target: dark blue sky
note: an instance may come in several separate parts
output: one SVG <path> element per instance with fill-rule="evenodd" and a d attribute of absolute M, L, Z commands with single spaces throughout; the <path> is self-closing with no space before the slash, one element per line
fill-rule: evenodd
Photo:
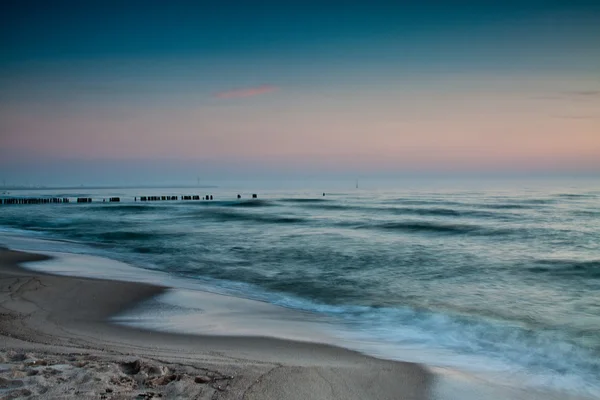
<path fill-rule="evenodd" d="M 110 57 L 201 56 L 207 54 L 226 54 L 232 52 L 251 52 L 255 53 L 309 51 L 312 46 L 321 51 L 334 46 L 343 48 L 362 42 L 369 46 L 378 46 L 367 41 L 394 39 L 408 41 L 444 40 L 441 33 L 449 39 L 479 31 L 493 43 L 507 42 L 518 49 L 521 41 L 527 43 L 529 35 L 540 44 L 562 46 L 564 41 L 576 46 L 597 44 L 600 24 L 600 1 L 486 1 L 399 1 L 391 2 L 363 1 L 315 2 L 307 1 L 109 1 L 20 1 L 4 0 L 2 4 L 1 22 L 2 64 L 24 61 Z M 533 23 L 529 32 L 519 32 L 526 37 L 511 35 L 501 36 L 502 29 L 524 21 Z M 495 29 L 485 30 L 486 25 Z"/>

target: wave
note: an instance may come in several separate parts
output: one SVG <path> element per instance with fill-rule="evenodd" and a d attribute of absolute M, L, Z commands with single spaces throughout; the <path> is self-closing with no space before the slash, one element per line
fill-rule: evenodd
<path fill-rule="evenodd" d="M 549 204 L 556 203 L 556 200 L 554 199 L 535 198 L 533 199 L 523 199 L 515 200 L 516 205 L 517 204 Z"/>
<path fill-rule="evenodd" d="M 279 214 L 264 214 L 254 213 L 238 212 L 220 208 L 222 209 L 203 210 L 199 212 L 193 212 L 188 214 L 188 218 L 197 218 L 200 220 L 209 220 L 219 222 L 248 222 L 271 223 L 275 224 L 280 223 L 284 224 L 301 223 L 306 222 L 306 219 L 300 217 L 277 215 Z"/>
<path fill-rule="evenodd" d="M 288 308 L 327 316 L 342 324 L 337 333 L 351 342 L 352 349 L 389 359 L 406 360 L 406 352 L 402 349 L 419 348 L 419 352 L 412 361 L 428 363 L 435 365 L 440 365 L 440 355 L 454 354 L 451 364 L 474 372 L 487 370 L 516 371 L 527 378 L 526 382 L 532 386 L 549 387 L 586 394 L 598 391 L 597 373 L 600 369 L 600 364 L 597 351 L 567 337 L 562 332 L 551 329 L 539 330 L 530 329 L 527 325 L 490 318 L 482 318 L 451 312 L 445 312 L 405 306 L 398 307 L 324 303 L 301 295 L 292 295 L 280 290 L 266 290 L 251 284 L 220 279 L 204 278 L 204 282 L 208 283 L 217 292 L 266 302 Z M 502 379 L 500 374 L 494 374 L 494 380 Z M 426 349 L 435 349 L 431 354 Z"/>
<path fill-rule="evenodd" d="M 585 194 L 581 193 L 560 193 L 562 194 L 557 194 L 556 197 L 567 198 L 595 198 L 598 196 L 597 195 L 589 193 Z"/>
<path fill-rule="evenodd" d="M 396 199 L 383 202 L 385 203 L 421 206 L 453 206 L 461 208 L 465 207 L 476 208 L 501 209 L 513 209 L 517 210 L 522 209 L 534 209 L 538 205 L 551 203 L 553 201 L 539 200 L 534 199 L 532 200 L 525 200 L 517 202 L 491 203 L 481 203 L 465 202 L 441 200 L 426 200 L 404 199 Z"/>
<path fill-rule="evenodd" d="M 572 214 L 581 216 L 590 217 L 600 217 L 600 210 L 575 210 L 577 211 L 573 211 Z"/>
<path fill-rule="evenodd" d="M 104 232 L 97 235 L 100 239 L 108 241 L 142 241 L 155 239 L 162 234 L 156 232 L 150 231 L 146 232 L 140 231 L 113 231 L 111 232 Z"/>
<path fill-rule="evenodd" d="M 432 216 L 457 216 L 455 217 L 461 216 L 461 212 L 455 209 L 441 208 L 394 208 L 389 210 L 397 214 L 427 215 Z"/>
<path fill-rule="evenodd" d="M 272 201 L 260 199 L 251 199 L 253 200 L 213 201 L 187 201 L 182 203 L 189 206 L 200 207 L 207 207 L 209 208 L 218 207 L 249 208 L 269 207 L 275 205 Z"/>
<path fill-rule="evenodd" d="M 600 278 L 600 260 L 589 260 L 585 261 L 573 260 L 553 260 L 547 259 L 549 260 L 540 260 L 536 261 L 536 266 L 528 268 L 529 271 L 535 273 L 548 274 L 560 276 L 569 276 L 591 278 Z"/>
<path fill-rule="evenodd" d="M 511 214 L 490 211 L 455 208 L 438 208 L 404 207 L 379 207 L 373 206 L 373 207 L 338 204 L 333 202 L 329 203 L 318 203 L 302 205 L 302 208 L 325 210 L 344 211 L 355 211 L 365 213 L 389 213 L 397 215 L 409 215 L 430 216 L 453 217 L 493 218 L 505 220 L 514 218 L 515 216 Z"/>
<path fill-rule="evenodd" d="M 47 231 L 51 232 L 64 230 L 74 232 L 79 230 L 82 228 L 92 229 L 100 224 L 107 224 L 109 223 L 99 219 L 91 219 L 81 220 L 70 218 L 37 218 L 32 215 L 30 216 L 23 216 L 22 218 L 6 220 L 2 222 L 7 227 L 27 230 L 30 231 Z"/>
<path fill-rule="evenodd" d="M 404 207 L 400 208 L 394 208 L 390 209 L 394 214 L 405 215 L 436 216 L 459 217 L 489 218 L 508 219 L 512 217 L 510 214 L 503 214 L 495 212 L 491 212 L 465 209 L 441 208 L 411 208 Z"/>
<path fill-rule="evenodd" d="M 306 204 L 299 204 L 298 207 L 306 209 L 317 210 L 335 210 L 348 211 L 371 212 L 378 212 L 389 208 L 373 207 L 361 206 L 342 204 L 336 203 L 332 201 L 326 202 L 317 201 L 315 202 L 303 202 Z"/>
<path fill-rule="evenodd" d="M 119 204 L 109 203 L 108 205 L 104 204 L 97 204 L 93 206 L 86 210 L 86 212 L 108 212 L 106 213 L 115 212 L 133 212 L 137 213 L 152 212 L 158 209 L 162 208 L 166 208 L 166 205 L 144 204 L 146 205 L 136 204 Z"/>
<path fill-rule="evenodd" d="M 269 207 L 274 205 L 273 202 L 266 200 L 244 200 L 242 201 L 230 203 L 226 205 L 233 207 L 250 208 L 265 207 Z"/>
<path fill-rule="evenodd" d="M 481 204 L 473 205 L 474 206 L 478 206 L 482 208 L 497 209 L 509 209 L 507 210 L 513 209 L 517 210 L 522 209 L 532 209 L 537 208 L 531 205 L 514 203 L 516 204 L 510 203 L 487 203 L 489 204 L 483 203 L 485 204 Z"/>
<path fill-rule="evenodd" d="M 409 222 L 388 222 L 369 224 L 365 224 L 356 226 L 355 229 L 371 229 L 395 231 L 410 232 L 415 232 L 447 234 L 464 234 L 476 232 L 486 232 L 487 230 L 479 225 L 457 224 L 448 224 L 422 221 L 411 221 Z"/>
<path fill-rule="evenodd" d="M 383 201 L 383 203 L 392 204 L 419 205 L 430 205 L 461 206 L 465 206 L 470 205 L 467 203 L 455 201 L 444 200 L 420 199 L 400 198 L 395 199 L 391 199 Z"/>
<path fill-rule="evenodd" d="M 301 204 L 306 203 L 318 203 L 330 201 L 328 200 L 320 198 L 282 198 L 284 199 L 280 199 L 277 201 L 284 203 L 297 203 Z"/>
<path fill-rule="evenodd" d="M 598 388 L 597 373 L 600 368 L 598 353 L 554 330 L 533 330 L 526 326 L 494 319 L 484 319 L 454 314 L 408 308 L 369 308 L 365 310 L 358 310 L 343 316 L 357 329 L 351 335 L 370 342 L 374 339 L 382 343 L 379 354 L 389 356 L 393 349 L 384 345 L 415 346 L 422 348 L 436 349 L 466 356 L 458 366 L 478 372 L 486 368 L 508 369 L 526 374 L 530 385 L 550 386 L 559 389 L 570 388 L 585 392 Z M 437 363 L 439 354 L 428 355 L 426 350 L 422 356 L 430 358 L 422 361 Z M 501 378 L 497 374 L 494 379 Z"/>

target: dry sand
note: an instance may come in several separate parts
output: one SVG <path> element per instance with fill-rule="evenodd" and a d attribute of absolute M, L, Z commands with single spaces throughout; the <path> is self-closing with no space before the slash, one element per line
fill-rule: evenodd
<path fill-rule="evenodd" d="M 0 399 L 21 398 L 45 398 L 110 399 L 139 398 L 232 399 L 362 399 L 427 399 L 432 377 L 423 368 L 416 364 L 380 360 L 341 348 L 325 345 L 256 337 L 235 337 L 184 335 L 154 332 L 119 326 L 106 322 L 109 317 L 163 291 L 162 287 L 136 283 L 47 275 L 18 267 L 21 262 L 43 260 L 45 256 L 0 249 L 0 337 L 3 344 L 0 350 Z"/>

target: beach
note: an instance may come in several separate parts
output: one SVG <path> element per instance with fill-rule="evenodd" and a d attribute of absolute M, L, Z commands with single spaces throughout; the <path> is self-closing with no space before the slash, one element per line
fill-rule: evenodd
<path fill-rule="evenodd" d="M 381 360 L 334 346 L 257 337 L 238 337 L 190 335 L 149 331 L 110 323 L 108 318 L 164 291 L 163 287 L 147 284 L 51 275 L 24 269 L 18 263 L 41 261 L 45 256 L 3 249 L 0 253 L 0 331 L 4 345 L 0 351 L 0 396 L 7 399 L 34 396 L 38 398 L 158 398 L 245 399 L 428 399 L 432 376 L 418 364 Z"/>
<path fill-rule="evenodd" d="M 382 398 L 428 398 L 437 400 L 600 399 L 598 375 L 600 314 L 597 301 L 598 281 L 598 190 L 568 188 L 558 184 L 523 191 L 499 186 L 433 192 L 423 189 L 342 192 L 316 196 L 301 190 L 262 190 L 259 199 L 236 199 L 235 189 L 214 189 L 214 201 L 136 201 L 136 196 L 153 194 L 152 189 L 34 190 L 18 193 L 23 198 L 92 197 L 93 203 L 3 205 L 0 214 L 0 245 L 29 254 L 2 256 L 14 266 L 4 266 L 4 330 L 13 337 L 3 355 L 3 379 L 24 382 L 3 382 L 3 393 L 46 384 L 41 378 L 80 382 L 68 374 L 110 372 L 94 390 L 114 397 L 121 378 L 129 386 L 127 398 L 148 392 L 192 399 L 196 394 L 176 394 L 185 387 L 218 398 Z M 26 376 L 36 358 L 58 365 L 85 362 L 89 354 L 109 358 L 106 365 L 93 361 L 93 370 L 76 368 L 53 375 Z M 40 348 L 43 343 L 70 348 L 59 354 L 86 353 L 82 359 L 51 358 L 57 348 Z M 180 358 L 196 370 L 185 372 L 172 361 Z M 169 193 L 185 197 L 188 188 L 171 188 Z M 121 196 L 121 202 L 105 202 L 101 199 Z M 68 387 L 83 391 L 82 382 Z M 13 377 L 13 368 L 24 368 Z M 208 379 L 209 370 L 219 379 Z"/>

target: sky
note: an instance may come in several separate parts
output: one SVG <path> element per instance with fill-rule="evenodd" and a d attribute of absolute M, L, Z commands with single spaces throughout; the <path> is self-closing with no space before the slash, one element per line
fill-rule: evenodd
<path fill-rule="evenodd" d="M 254 177 L 375 176 L 488 173 L 493 174 L 600 174 L 600 1 L 570 0 L 473 1 L 437 0 L 407 1 L 174 1 L 60 1 L 5 0 L 0 5 L 0 179 L 13 184 L 120 184 L 211 181 Z"/>

